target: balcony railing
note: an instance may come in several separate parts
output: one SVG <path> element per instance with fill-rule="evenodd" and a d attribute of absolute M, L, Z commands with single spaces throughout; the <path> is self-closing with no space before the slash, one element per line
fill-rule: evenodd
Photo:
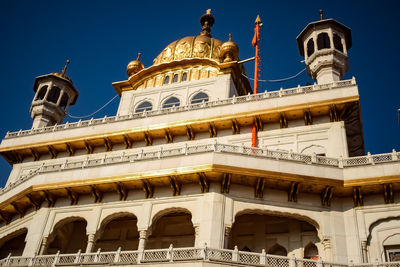
<path fill-rule="evenodd" d="M 82 253 L 79 251 L 74 254 L 62 254 L 58 253 L 53 255 L 40 255 L 32 257 L 12 256 L 11 254 L 0 261 L 0 266 L 71 266 L 94 265 L 137 265 L 153 263 L 158 264 L 165 262 L 200 261 L 206 261 L 220 263 L 225 263 L 237 265 L 252 266 L 289 267 L 351 267 L 355 266 L 362 267 L 400 267 L 400 262 L 377 262 L 369 264 L 354 264 L 326 262 L 321 260 L 297 259 L 294 256 L 290 257 L 279 256 L 266 254 L 264 249 L 261 253 L 238 251 L 236 246 L 234 250 L 224 249 L 218 249 L 206 247 L 200 248 L 193 247 L 183 248 L 175 248 L 171 245 L 168 249 L 156 249 L 140 251 L 121 251 L 121 249 L 111 252 L 103 252 L 99 249 L 97 252 L 89 253 Z"/>
<path fill-rule="evenodd" d="M 108 153 L 97 155 L 90 155 L 76 159 L 70 159 L 46 161 L 40 166 L 26 174 L 20 175 L 15 182 L 8 184 L 8 186 L 0 189 L 0 196 L 24 182 L 41 173 L 55 172 L 69 170 L 116 164 L 171 157 L 213 152 L 235 154 L 268 159 L 290 161 L 304 164 L 328 166 L 338 168 L 345 168 L 394 162 L 400 162 L 400 152 L 393 151 L 389 153 L 373 155 L 369 154 L 365 156 L 345 158 L 335 158 L 313 155 L 302 154 L 286 151 L 279 151 L 257 148 L 218 143 L 190 145 L 186 143 L 183 147 L 165 148 L 161 146 L 156 150 L 149 148 L 148 150 L 140 149 Z"/>
<path fill-rule="evenodd" d="M 215 107 L 240 103 L 252 102 L 265 99 L 269 99 L 301 94 L 305 94 L 313 92 L 340 88 L 357 84 L 354 78 L 353 79 L 334 82 L 329 84 L 304 86 L 300 86 L 293 88 L 275 91 L 261 93 L 254 95 L 247 95 L 220 100 L 189 105 L 149 111 L 145 111 L 141 113 L 132 113 L 128 115 L 120 116 L 114 116 L 87 120 L 69 123 L 33 129 L 25 130 L 21 130 L 14 132 L 7 132 L 5 138 L 13 138 L 23 136 L 60 131 L 69 129 L 87 127 L 95 125 L 113 123 L 113 122 L 137 119 L 154 116 L 164 115 L 174 113 Z"/>

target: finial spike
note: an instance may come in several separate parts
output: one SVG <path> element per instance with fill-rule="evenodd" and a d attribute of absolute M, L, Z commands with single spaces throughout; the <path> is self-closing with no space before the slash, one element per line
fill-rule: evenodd
<path fill-rule="evenodd" d="M 211 13 L 211 9 L 207 9 L 206 12 L 206 14 L 210 15 Z"/>
<path fill-rule="evenodd" d="M 320 16 L 320 20 L 323 20 L 323 9 L 321 9 L 319 10 Z"/>
<path fill-rule="evenodd" d="M 66 60 L 66 63 L 62 71 L 61 75 L 64 76 L 65 76 L 67 69 L 67 67 L 70 62 L 70 60 Z"/>
<path fill-rule="evenodd" d="M 233 34 L 229 33 L 229 41 L 232 41 L 232 35 Z"/>
<path fill-rule="evenodd" d="M 258 14 L 257 17 L 255 21 L 255 24 L 260 24 L 261 22 L 260 16 Z"/>
<path fill-rule="evenodd" d="M 139 61 L 141 56 L 141 53 L 139 52 L 136 60 Z"/>

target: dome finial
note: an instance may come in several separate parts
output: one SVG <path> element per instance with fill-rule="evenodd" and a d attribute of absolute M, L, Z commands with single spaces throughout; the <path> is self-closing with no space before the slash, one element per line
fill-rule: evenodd
<path fill-rule="evenodd" d="M 202 26 L 202 30 L 200 34 L 200 35 L 204 35 L 210 37 L 211 37 L 210 31 L 211 33 L 211 28 L 213 25 L 215 21 L 214 17 L 211 14 L 211 9 L 207 9 L 206 14 L 202 15 L 201 19 L 200 17 L 200 22 Z"/>
<path fill-rule="evenodd" d="M 66 60 L 66 63 L 62 71 L 61 75 L 64 77 L 66 75 L 67 67 L 70 62 L 70 60 Z"/>
<path fill-rule="evenodd" d="M 320 9 L 319 12 L 320 16 L 320 20 L 323 20 L 323 9 Z"/>
<path fill-rule="evenodd" d="M 137 59 L 130 62 L 127 66 L 127 73 L 129 77 L 135 74 L 143 69 L 144 67 L 143 63 L 140 61 L 141 53 L 139 52 L 137 56 Z"/>

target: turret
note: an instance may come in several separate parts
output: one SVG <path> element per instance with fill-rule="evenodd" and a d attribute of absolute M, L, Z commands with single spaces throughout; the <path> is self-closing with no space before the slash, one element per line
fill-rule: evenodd
<path fill-rule="evenodd" d="M 35 95 L 30 108 L 31 116 L 33 120 L 32 128 L 38 128 L 55 125 L 62 122 L 69 107 L 71 105 L 75 104 L 79 94 L 75 88 L 70 78 L 66 75 L 66 71 L 69 60 L 68 60 L 62 72 L 58 73 L 56 72 L 41 76 L 36 77 L 33 88 Z"/>
<path fill-rule="evenodd" d="M 323 19 L 322 10 L 320 12 L 320 21 L 313 22 L 307 25 L 301 33 L 297 36 L 297 41 L 300 54 L 305 57 L 305 62 L 308 73 L 319 84 L 329 83 L 340 80 L 344 76 L 348 69 L 348 57 L 347 52 L 352 46 L 351 30 L 347 27 L 333 19 Z"/>

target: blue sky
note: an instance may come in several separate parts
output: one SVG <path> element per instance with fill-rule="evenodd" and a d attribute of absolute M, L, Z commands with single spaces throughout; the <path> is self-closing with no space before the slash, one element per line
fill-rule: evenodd
<path fill-rule="evenodd" d="M 374 154 L 389 152 L 394 148 L 400 152 L 399 138 L 400 129 L 397 119 L 397 110 L 400 106 L 399 69 L 400 55 L 399 51 L 400 33 L 398 18 L 399 1 L 201 1 L 197 2 L 181 1 L 24 1 L 4 1 L 0 2 L 0 94 L 2 102 L 0 106 L 0 137 L 4 136 L 6 132 L 32 128 L 29 109 L 34 93 L 32 89 L 34 77 L 63 69 L 66 58 L 71 60 L 68 72 L 80 94 L 77 104 L 70 108 L 70 113 L 77 116 L 89 114 L 99 108 L 116 94 L 110 83 L 127 79 L 125 66 L 141 52 L 145 67 L 150 66 L 154 58 L 170 43 L 182 37 L 196 35 L 200 32 L 199 18 L 210 7 L 216 21 L 211 32 L 213 37 L 226 42 L 229 33 L 233 34 L 233 39 L 240 47 L 239 55 L 242 60 L 255 55 L 251 43 L 255 18 L 259 13 L 263 23 L 261 34 L 262 79 L 275 79 L 284 78 L 295 74 L 305 67 L 297 48 L 296 37 L 308 23 L 319 19 L 319 9 L 324 9 L 324 18 L 333 18 L 352 29 L 353 45 L 349 52 L 350 68 L 344 79 L 355 76 L 359 87 L 366 150 Z M 297 78 L 283 83 L 262 83 L 262 90 L 276 90 L 281 87 L 288 88 L 314 81 L 304 73 Z M 11 169 L 7 162 L 0 159 L 0 186 L 4 185 Z M 93 117 L 113 116 L 117 112 L 118 100 Z M 253 63 L 246 63 L 248 74 L 252 77 Z"/>

